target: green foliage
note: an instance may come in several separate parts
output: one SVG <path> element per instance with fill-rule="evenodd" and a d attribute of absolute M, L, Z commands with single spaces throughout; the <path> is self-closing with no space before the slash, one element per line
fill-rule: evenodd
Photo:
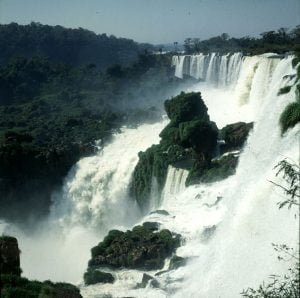
<path fill-rule="evenodd" d="M 168 116 L 171 121 L 174 125 L 179 125 L 179 123 L 193 120 L 197 119 L 205 121 L 209 121 L 209 117 L 207 113 L 207 108 L 204 103 L 199 92 L 197 93 L 192 92 L 188 93 L 181 92 L 181 94 L 169 100 L 165 100 L 165 109 Z"/>
<path fill-rule="evenodd" d="M 86 64 L 95 65 L 100 69 L 104 69 L 108 66 L 115 64 L 128 64 L 135 60 L 137 56 L 145 51 L 145 49 L 154 49 L 150 44 L 139 44 L 130 39 L 118 38 L 104 34 L 97 35 L 93 32 L 81 28 L 75 29 L 68 29 L 61 26 L 50 26 L 32 22 L 30 25 L 20 25 L 13 23 L 6 25 L 0 25 L 0 44 L 2 45 L 0 51 L 0 64 L 5 63 L 16 56 L 22 56 L 26 57 L 41 56 L 47 57 L 52 61 L 67 63 L 78 66 Z"/>
<path fill-rule="evenodd" d="M 253 127 L 253 123 L 250 123 L 238 122 L 236 123 L 227 125 L 220 130 L 220 138 L 226 142 L 220 146 L 221 153 L 232 150 L 239 150 L 244 144 L 247 139 L 248 135 L 250 131 Z"/>
<path fill-rule="evenodd" d="M 96 247 L 92 248 L 92 258 L 89 262 L 89 268 L 92 269 L 104 267 L 141 269 L 150 270 L 159 269 L 163 267 L 165 258 L 171 256 L 172 254 L 180 244 L 180 236 L 172 233 L 168 230 L 155 231 L 152 226 L 144 225 L 142 226 L 136 226 L 130 231 L 123 232 L 114 230 L 109 233 L 104 239 L 104 241 L 99 243 Z"/>
<path fill-rule="evenodd" d="M 42 217 L 48 213 L 53 190 L 61 187 L 63 178 L 80 157 L 89 155 L 95 152 L 94 140 L 102 140 L 102 144 L 108 140 L 113 133 L 117 132 L 122 125 L 129 123 L 133 125 L 143 121 L 152 121 L 161 117 L 161 110 L 151 108 L 152 104 L 160 106 L 170 88 L 180 88 L 170 68 L 169 57 L 146 55 L 140 55 L 137 61 L 127 67 L 123 65 L 116 68 L 125 76 L 109 71 L 106 75 L 102 73 L 92 64 L 76 67 L 61 63 L 59 64 L 43 57 L 23 58 L 15 59 L 9 63 L 0 67 L 0 204 L 0 216 L 9 220 Z"/>
<path fill-rule="evenodd" d="M 290 31 L 285 28 L 281 28 L 276 31 L 269 31 L 261 33 L 261 37 L 257 38 L 246 36 L 247 37 L 237 38 L 231 37 L 226 33 L 202 41 L 198 38 L 187 38 L 184 42 L 184 47 L 186 54 L 192 54 L 202 52 L 215 52 L 224 53 L 241 51 L 247 54 L 256 55 L 268 52 L 278 53 L 282 53 L 299 50 L 300 38 L 300 27 L 299 25 Z"/>
<path fill-rule="evenodd" d="M 218 130 L 215 126 L 211 124 L 211 122 L 200 120 L 192 120 L 194 121 L 184 122 L 180 123 L 179 128 L 179 132 L 180 140 L 184 148 L 185 147 L 189 147 L 193 148 L 196 153 L 201 153 L 205 155 L 211 155 L 215 148 L 217 143 Z"/>
<path fill-rule="evenodd" d="M 79 298 L 81 297 L 79 289 L 72 285 L 67 283 L 53 283 L 49 281 L 42 282 L 36 281 L 31 281 L 25 278 L 14 275 L 4 274 L 0 274 L 0 296 L 4 298 L 58 298 L 62 297 Z"/>
<path fill-rule="evenodd" d="M 0 241 L 11 242 L 15 242 L 16 240 L 16 238 L 11 236 L 5 235 L 0 235 Z"/>
<path fill-rule="evenodd" d="M 299 254 L 292 249 L 285 245 L 277 245 L 273 244 L 274 250 L 279 253 L 278 259 L 282 261 L 290 261 L 291 259 L 296 262 L 293 267 L 288 270 L 287 274 L 282 276 L 278 275 L 271 275 L 269 283 L 262 283 L 258 289 L 249 288 L 245 290 L 241 293 L 243 297 L 252 298 L 299 298 L 300 277 Z"/>
<path fill-rule="evenodd" d="M 235 174 L 235 170 L 238 162 L 238 158 L 233 155 L 228 155 L 216 160 L 212 161 L 209 167 L 201 177 L 200 180 L 203 182 L 213 182 L 217 181 L 222 180 L 234 174 Z"/>
<path fill-rule="evenodd" d="M 186 182 L 186 186 L 196 184 L 203 182 L 206 183 L 210 183 L 222 180 L 234 174 L 235 174 L 235 170 L 238 162 L 238 157 L 236 157 L 232 154 L 230 154 L 214 160 L 210 162 L 196 162 L 190 170 Z"/>
<path fill-rule="evenodd" d="M 285 109 L 282 113 L 280 117 L 280 121 L 281 129 L 282 133 L 285 133 L 288 129 L 293 127 L 298 123 L 300 122 L 300 101 L 295 101 L 297 102 L 290 103 Z"/>
<path fill-rule="evenodd" d="M 287 186 L 280 185 L 272 181 L 270 181 L 270 182 L 278 187 L 279 187 L 288 195 L 287 199 L 284 200 L 280 202 L 278 202 L 279 209 L 284 208 L 282 207 L 288 206 L 289 210 L 292 206 L 300 206 L 299 200 L 300 196 L 300 167 L 295 163 L 290 163 L 285 159 L 281 161 L 274 168 L 278 170 L 275 176 L 282 175 L 284 180 L 287 184 Z"/>
<path fill-rule="evenodd" d="M 167 172 L 168 162 L 167 155 L 164 150 L 166 147 L 158 145 L 153 145 L 144 152 L 139 152 L 139 162 L 136 167 L 134 171 L 131 183 L 130 188 L 131 195 L 135 198 L 138 204 L 141 209 L 146 211 L 149 206 L 149 197 L 151 192 L 152 182 L 153 179 L 156 179 L 160 192 L 164 185 Z"/>
<path fill-rule="evenodd" d="M 171 121 L 160 133 L 161 140 L 160 144 L 152 146 L 144 152 L 139 152 L 139 161 L 134 171 L 130 189 L 133 196 L 142 210 L 147 212 L 149 205 L 149 199 L 151 194 L 153 179 L 157 184 L 160 193 L 164 186 L 167 174 L 168 166 L 171 165 L 184 168 L 190 168 L 193 159 L 208 159 L 212 156 L 216 146 L 218 132 L 215 123 L 209 121 L 209 117 L 207 113 L 207 109 L 201 97 L 201 93 L 186 93 L 182 92 L 177 96 L 165 101 L 165 109 Z"/>
<path fill-rule="evenodd" d="M 293 67 L 296 67 L 298 64 L 297 71 L 297 75 L 296 73 L 297 78 L 295 84 L 296 85 L 295 92 L 295 98 L 296 98 L 295 102 L 289 103 L 281 114 L 279 121 L 281 127 L 281 131 L 283 135 L 288 129 L 293 127 L 298 123 L 300 122 L 300 64 L 299 66 L 300 58 L 300 46 L 295 52 L 295 57 L 293 60 Z M 285 87 L 280 89 L 279 94 L 281 93 L 284 88 L 284 91 L 290 91 L 291 86 L 287 86 Z M 297 29 L 295 34 L 299 39 L 300 30 L 300 26 L 297 26 Z"/>
<path fill-rule="evenodd" d="M 249 298 L 290 298 L 299 298 L 300 280 L 300 270 L 299 247 L 296 250 L 287 246 L 286 244 L 272 244 L 273 248 L 279 255 L 277 257 L 279 261 L 287 261 L 293 263 L 286 274 L 282 276 L 276 275 L 271 275 L 270 277 L 271 281 L 267 283 L 263 282 L 257 289 L 249 288 L 241 292 L 242 296 Z M 284 179 L 288 186 L 285 186 L 269 181 L 278 187 L 282 188 L 287 195 L 287 199 L 278 203 L 280 209 L 286 206 L 290 209 L 292 207 L 296 207 L 299 213 L 300 183 L 300 169 L 298 165 L 292 164 L 285 159 L 278 163 L 274 168 L 278 169 L 276 176 L 282 174 Z"/>

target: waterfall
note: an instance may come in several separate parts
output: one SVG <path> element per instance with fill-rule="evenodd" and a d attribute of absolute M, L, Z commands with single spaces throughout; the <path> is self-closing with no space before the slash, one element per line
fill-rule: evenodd
<path fill-rule="evenodd" d="M 224 55 L 220 55 L 216 53 L 212 53 L 207 55 L 202 54 L 194 55 L 172 56 L 172 64 L 175 68 L 175 76 L 182 79 L 184 75 L 188 75 L 197 79 L 204 80 L 208 83 L 212 84 L 215 86 L 223 87 L 235 84 L 238 78 L 242 62 L 243 62 L 243 57 L 241 53 L 228 54 Z"/>
<path fill-rule="evenodd" d="M 138 160 L 138 152 L 144 151 L 153 144 L 160 142 L 159 134 L 167 122 L 163 121 L 155 124 L 143 124 L 136 128 L 123 128 L 121 134 L 116 134 L 111 143 L 103 148 L 97 155 L 81 159 L 75 166 L 66 179 L 62 194 L 58 194 L 52 213 L 53 217 L 60 220 L 65 225 L 71 226 L 78 225 L 100 229 L 106 233 L 112 226 L 123 225 L 128 221 L 132 223 L 139 215 L 137 207 L 133 205 L 133 201 L 128 196 L 128 187 L 133 171 Z"/>
<path fill-rule="evenodd" d="M 172 62 L 173 66 L 175 66 L 175 76 L 179 78 L 183 78 L 183 75 L 187 73 L 185 71 L 187 67 L 187 57 L 185 56 L 174 56 Z"/>
<path fill-rule="evenodd" d="M 172 167 L 174 166 L 169 166 L 168 169 L 167 176 L 164 188 L 162 194 L 162 202 L 166 202 L 169 199 L 182 192 L 185 188 L 185 182 L 188 175 L 188 171 L 183 169 Z"/>
<path fill-rule="evenodd" d="M 138 152 L 143 151 L 160 140 L 159 134 L 168 122 L 164 120 L 154 124 L 143 124 L 135 128 L 122 128 L 120 133 L 116 133 L 109 144 L 105 146 L 94 156 L 83 158 L 75 165 L 66 178 L 62 190 L 53 196 L 53 204 L 50 217 L 45 223 L 41 223 L 37 231 L 28 235 L 11 225 L 0 222 L 0 234 L 6 233 L 17 237 L 22 251 L 21 266 L 23 270 L 24 276 L 35 279 L 61 281 L 77 282 L 81 280 L 90 255 L 90 249 L 102 239 L 110 229 L 131 227 L 140 217 L 139 209 L 128 195 L 128 186 L 135 166 L 138 160 Z"/>
<path fill-rule="evenodd" d="M 286 156 L 295 161 L 299 160 L 299 125 L 290 131 L 282 138 L 278 122 L 280 114 L 288 102 L 294 101 L 294 90 L 284 96 L 277 96 L 277 92 L 286 82 L 283 78 L 285 74 L 289 74 L 293 72 L 291 68 L 291 58 L 279 61 L 270 78 L 261 83 L 269 81 L 269 87 L 257 112 L 254 129 L 242 153 L 236 175 L 226 180 L 207 187 L 201 186 L 190 188 L 189 193 L 184 193 L 177 200 L 185 207 L 192 200 L 195 208 L 198 199 L 198 219 L 195 217 L 193 222 L 197 222 L 197 226 L 192 232 L 190 244 L 180 250 L 183 256 L 198 257 L 180 272 L 173 273 L 169 278 L 184 278 L 185 281 L 174 297 L 239 297 L 242 290 L 250 286 L 256 287 L 271 274 L 286 274 L 289 264 L 277 261 L 277 253 L 272 250 L 271 243 L 285 244 L 291 247 L 297 246 L 298 241 L 299 217 L 294 218 L 294 212 L 286 209 L 279 210 L 276 204 L 285 198 L 285 195 L 267 180 L 276 180 L 280 184 L 284 184 L 283 180 L 275 176 L 274 166 Z M 200 230 L 207 226 L 217 225 L 215 237 L 208 243 L 195 243 Z M 210 203 L 209 200 L 215 200 L 216 205 Z M 222 197 L 218 204 L 216 197 Z M 191 210 L 191 214 L 195 214 L 195 210 Z M 174 228 L 179 224 L 174 223 Z M 184 229 L 180 221 L 182 231 Z"/>
<path fill-rule="evenodd" d="M 134 289 L 134 281 L 139 282 L 142 276 L 138 270 L 116 271 L 117 280 L 115 285 L 99 285 L 81 288 L 84 297 L 109 293 L 114 297 L 123 296 L 146 297 L 220 297 L 225 298 L 240 297 L 240 292 L 249 286 L 256 287 L 271 274 L 284 274 L 290 264 L 278 261 L 276 252 L 272 249 L 271 243 L 284 243 L 292 247 L 297 246 L 298 236 L 298 217 L 294 218 L 292 211 L 287 209 L 278 210 L 277 202 L 285 198 L 283 193 L 267 180 L 273 180 L 280 184 L 284 181 L 275 175 L 274 165 L 286 156 L 295 160 L 299 158 L 298 146 L 299 132 L 299 124 L 282 138 L 278 122 L 281 112 L 288 103 L 294 100 L 294 88 L 287 95 L 277 96 L 278 90 L 286 84 L 291 84 L 284 77 L 295 72 L 291 65 L 291 57 L 281 60 L 264 55 L 257 57 L 245 57 L 235 86 L 224 92 L 207 87 L 203 82 L 196 85 L 192 90 L 196 91 L 204 89 L 203 97 L 208 105 L 211 118 L 220 126 L 231 123 L 237 119 L 255 121 L 254 128 L 240 156 L 240 161 L 235 175 L 217 183 L 196 185 L 185 188 L 181 187 L 186 176 L 184 171 L 169 166 L 162 202 L 159 208 L 167 211 L 170 215 L 149 214 L 140 221 L 155 221 L 160 223 L 162 228 L 167 228 L 182 235 L 185 243 L 177 250 L 177 255 L 187 258 L 188 262 L 186 266 L 156 276 L 162 288 Z M 221 98 L 213 101 L 216 96 L 223 94 Z M 194 67 L 195 61 L 191 60 L 190 67 Z M 244 100 L 240 101 L 242 93 Z M 148 273 L 155 275 L 156 271 Z"/>
<path fill-rule="evenodd" d="M 159 134 L 167 122 L 140 125 L 135 129 L 123 128 L 121 133 L 114 135 L 112 141 L 93 156 L 81 159 L 73 168 L 65 179 L 63 189 L 54 195 L 51 217 L 42 227 L 39 235 L 25 236 L 5 223 L 0 223 L 0 229 L 18 237 L 22 251 L 22 266 L 25 276 L 32 278 L 79 282 L 83 297 L 131 297 L 164 298 L 168 297 L 231 298 L 239 297 L 242 290 L 250 286 L 255 288 L 271 274 L 285 274 L 291 263 L 277 261 L 277 253 L 273 251 L 271 243 L 285 244 L 294 248 L 299 240 L 299 217 L 294 217 L 293 210 L 278 209 L 277 202 L 287 198 L 280 189 L 271 184 L 268 179 L 283 185 L 283 179 L 275 176 L 274 166 L 286 156 L 296 161 L 299 159 L 299 124 L 281 137 L 278 121 L 281 113 L 287 104 L 294 100 L 295 86 L 288 94 L 277 96 L 280 87 L 293 84 L 286 75 L 295 74 L 290 57 L 279 59 L 270 55 L 243 57 L 241 53 L 222 55 L 215 53 L 210 55 L 174 56 L 172 60 L 176 76 L 181 78 L 185 75 L 191 75 L 200 81 L 187 91 L 200 91 L 207 106 L 211 120 L 216 122 L 219 128 L 238 121 L 254 121 L 254 127 L 241 153 L 236 174 L 220 182 L 185 187 L 187 171 L 169 166 L 162 198 L 157 194 L 157 182 L 153 178 L 151 193 L 154 207 L 166 210 L 166 214 L 152 213 L 141 218 L 138 209 L 128 195 L 128 186 L 138 158 L 138 153 L 159 142 Z M 135 289 L 136 284 L 142 281 L 143 271 L 122 269 L 112 271 L 117 281 L 111 284 L 82 285 L 82 277 L 90 255 L 90 248 L 102 240 L 107 231 L 114 228 L 126 229 L 146 221 L 158 222 L 162 229 L 166 228 L 182 235 L 184 241 L 175 254 L 187 259 L 187 265 L 171 271 L 160 272 L 155 278 L 159 281 L 160 288 L 147 287 L 142 289 Z M 158 271 L 149 271 L 153 277 Z M 163 271 L 169 267 L 167 262 Z"/>

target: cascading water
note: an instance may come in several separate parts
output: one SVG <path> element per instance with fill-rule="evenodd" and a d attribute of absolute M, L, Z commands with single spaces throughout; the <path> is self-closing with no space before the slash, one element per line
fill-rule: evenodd
<path fill-rule="evenodd" d="M 177 255 L 188 258 L 187 265 L 176 270 L 166 272 L 156 277 L 160 283 L 161 289 L 150 288 L 135 290 L 133 279 L 140 283 L 142 275 L 140 271 L 130 270 L 117 272 L 117 283 L 113 285 L 83 287 L 82 292 L 85 297 L 93 297 L 97 294 L 111 293 L 113 297 L 131 296 L 138 297 L 239 297 L 241 291 L 249 286 L 256 287 L 271 274 L 284 274 L 290 264 L 278 262 L 276 254 L 272 249 L 271 243 L 284 243 L 292 247 L 297 246 L 298 236 L 298 221 L 289 210 L 279 210 L 276 203 L 284 198 L 283 194 L 267 180 L 275 180 L 274 166 L 286 156 L 295 160 L 299 158 L 298 147 L 299 125 L 282 137 L 278 123 L 280 114 L 288 102 L 293 100 L 295 89 L 285 96 L 277 96 L 278 90 L 287 83 L 283 76 L 294 73 L 291 64 L 291 58 L 282 59 L 270 58 L 266 55 L 258 57 L 246 57 L 240 67 L 240 74 L 235 87 L 228 90 L 214 90 L 200 82 L 192 91 L 201 90 L 212 120 L 220 127 L 240 120 L 255 121 L 255 126 L 241 155 L 236 175 L 217 183 L 192 186 L 182 190 L 182 183 L 185 174 L 171 167 L 169 169 L 160 209 L 168 210 L 169 215 L 151 214 L 145 217 L 141 221 L 155 221 L 160 223 L 162 228 L 167 228 L 184 236 L 185 244 L 177 250 Z M 277 177 L 279 183 L 285 183 Z M 156 272 L 150 272 L 153 276 Z"/>
<path fill-rule="evenodd" d="M 206 83 L 213 84 L 214 86 L 225 87 L 236 83 L 239 75 L 240 68 L 242 64 L 242 54 L 238 53 L 222 55 L 216 53 L 212 53 L 207 55 L 201 54 L 197 55 L 173 56 L 172 61 L 172 66 L 175 66 L 175 76 L 182 79 L 184 75 L 188 75 L 197 79 L 206 81 Z"/>
<path fill-rule="evenodd" d="M 64 185 L 63 194 L 59 194 L 53 209 L 52 216 L 61 220 L 64 226 L 73 226 L 77 225 L 100 229 L 105 234 L 112 226 L 123 225 L 129 220 L 129 225 L 133 223 L 139 216 L 138 208 L 128 196 L 128 187 L 133 170 L 138 160 L 138 152 L 143 151 L 152 145 L 159 142 L 159 133 L 166 124 L 166 120 L 156 124 L 147 124 L 141 125 L 135 129 L 129 128 L 123 128 L 121 134 L 115 135 L 113 140 L 109 145 L 104 147 L 97 155 L 80 160 L 69 174 Z"/>
<path fill-rule="evenodd" d="M 129 197 L 127 188 L 133 171 L 138 159 L 138 152 L 143 151 L 152 145 L 159 142 L 159 134 L 168 121 L 164 120 L 158 123 L 141 125 L 136 128 L 123 128 L 120 134 L 115 134 L 111 142 L 107 145 L 94 156 L 81 159 L 73 168 L 65 180 L 63 191 L 54 195 L 54 204 L 52 208 L 51 217 L 33 234 L 28 235 L 11 225 L 0 222 L 0 234 L 4 233 L 17 237 L 22 251 L 21 266 L 26 277 L 37 279 L 50 279 L 54 281 L 62 281 L 77 282 L 81 280 L 90 255 L 90 249 L 100 241 L 112 227 L 123 228 L 130 227 L 140 216 L 138 209 Z"/>
<path fill-rule="evenodd" d="M 294 97 L 294 88 L 287 95 L 277 96 L 278 89 L 288 83 L 284 76 L 292 74 L 291 57 L 284 59 L 273 58 L 268 55 L 243 57 L 240 53 L 221 55 L 174 56 L 172 63 L 175 67 L 175 76 L 182 77 L 186 74 L 202 80 L 188 91 L 201 91 L 212 121 L 216 122 L 219 128 L 238 121 L 254 121 L 255 125 L 241 154 L 236 174 L 221 182 L 184 187 L 187 172 L 170 166 L 159 208 L 167 211 L 169 215 L 153 213 L 142 218 L 127 193 L 132 172 L 137 161 L 137 154 L 159 141 L 159 133 L 167 122 L 149 125 L 145 124 L 135 129 L 123 129 L 121 134 L 115 135 L 111 143 L 95 156 L 83 159 L 75 166 L 66 179 L 62 192 L 56 195 L 51 218 L 47 224 L 47 242 L 43 238 L 39 244 L 11 230 L 19 238 L 22 251 L 22 265 L 25 275 L 34 278 L 73 281 L 78 281 L 86 268 L 90 248 L 100 241 L 107 231 L 114 228 L 125 229 L 145 221 L 159 222 L 162 227 L 183 235 L 184 243 L 175 253 L 188 259 L 187 265 L 156 276 L 160 284 L 160 288 L 147 287 L 143 289 L 135 289 L 136 284 L 141 282 L 143 271 L 125 270 L 112 271 L 116 278 L 115 284 L 80 286 L 83 297 L 100 297 L 105 294 L 115 297 L 155 297 L 236 298 L 241 291 L 249 286 L 256 287 L 271 274 L 284 274 L 290 264 L 278 262 L 270 243 L 284 243 L 292 247 L 298 244 L 298 218 L 294 218 L 291 210 L 278 210 L 276 203 L 286 198 L 280 190 L 267 181 L 272 180 L 282 184 L 280 177 L 275 177 L 274 166 L 286 156 L 298 161 L 299 124 L 281 137 L 278 123 L 279 117 L 284 108 Z M 158 199 L 155 184 L 153 180 L 153 208 L 157 208 Z M 10 231 L 6 225 L 2 223 L 1 228 Z M 48 229 L 56 225 L 58 229 Z M 59 275 L 56 268 L 61 268 Z M 157 272 L 147 272 L 152 275 Z"/>
<path fill-rule="evenodd" d="M 169 166 L 166 180 L 164 188 L 162 195 L 162 201 L 165 202 L 169 199 L 172 199 L 173 196 L 178 194 L 182 192 L 185 188 L 185 182 L 188 175 L 188 171 L 183 169 L 176 168 L 171 166 Z"/>

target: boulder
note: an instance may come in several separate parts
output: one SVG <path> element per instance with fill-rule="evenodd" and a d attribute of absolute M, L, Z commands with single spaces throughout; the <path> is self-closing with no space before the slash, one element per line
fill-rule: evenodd
<path fill-rule="evenodd" d="M 180 235 L 171 233 L 170 231 L 166 229 L 159 231 L 153 231 L 153 229 L 146 226 L 136 226 L 130 231 L 123 232 L 115 230 L 109 232 L 102 242 L 101 242 L 91 250 L 92 257 L 88 264 L 89 268 L 99 268 L 104 267 L 149 270 L 161 269 L 163 267 L 165 259 L 173 254 L 178 246 L 180 245 Z"/>
<path fill-rule="evenodd" d="M 113 283 L 115 279 L 114 278 L 112 274 L 97 270 L 90 268 L 89 267 L 87 271 L 84 275 L 84 281 L 86 285 L 90 285 L 98 283 Z"/>
<path fill-rule="evenodd" d="M 224 140 L 225 142 L 226 143 L 221 145 L 220 148 L 221 153 L 222 153 L 234 150 L 241 149 L 247 139 L 248 135 L 250 131 L 253 127 L 253 122 L 249 123 L 239 122 L 238 123 L 230 124 L 226 126 L 220 130 L 220 138 Z"/>
<path fill-rule="evenodd" d="M 158 288 L 159 287 L 159 283 L 155 278 L 148 274 L 144 273 L 143 276 L 141 283 L 138 283 L 136 287 L 137 288 L 147 288 L 145 287 L 149 284 L 148 283 L 154 288 Z"/>
<path fill-rule="evenodd" d="M 238 163 L 238 155 L 234 154 L 227 154 L 217 159 L 215 159 L 210 162 L 199 162 L 195 163 L 189 173 L 186 182 L 186 186 L 190 185 L 197 184 L 201 182 L 210 183 L 222 180 L 234 174 Z"/>
<path fill-rule="evenodd" d="M 186 265 L 186 259 L 182 257 L 175 255 L 171 258 L 169 266 L 169 270 L 171 270 L 178 269 L 178 268 Z"/>

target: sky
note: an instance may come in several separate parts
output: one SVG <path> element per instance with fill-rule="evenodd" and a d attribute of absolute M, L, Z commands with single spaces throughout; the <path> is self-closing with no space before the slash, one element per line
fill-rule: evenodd
<path fill-rule="evenodd" d="M 6 24 L 12 22 L 16 22 L 20 24 L 27 24 L 33 21 L 51 25 L 60 25 L 70 28 L 76 28 L 80 27 L 91 30 L 97 33 L 105 33 L 119 37 L 131 38 L 139 42 L 149 42 L 154 44 L 165 43 L 181 42 L 188 37 L 197 37 L 205 39 L 225 32 L 234 37 L 248 36 L 258 36 L 259 33 L 284 27 L 291 28 L 300 24 L 300 0 L 0 0 L 0 24 Z"/>

